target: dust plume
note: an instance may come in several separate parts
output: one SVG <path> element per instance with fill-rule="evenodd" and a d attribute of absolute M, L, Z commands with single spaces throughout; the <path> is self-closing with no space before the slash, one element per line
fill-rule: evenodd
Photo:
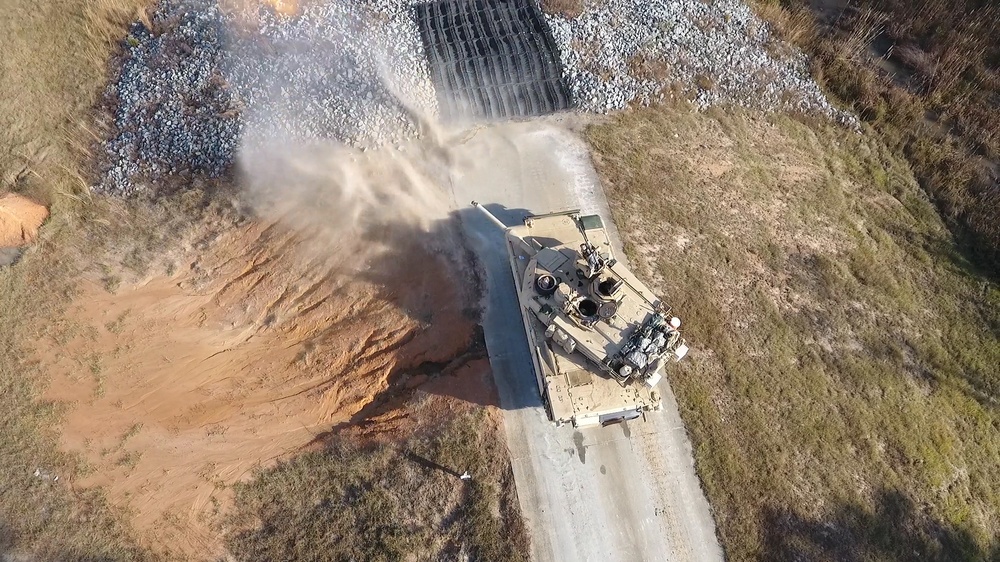
<path fill-rule="evenodd" d="M 422 100 L 411 99 L 414 86 L 395 69 L 393 46 L 381 43 L 362 22 L 378 14 L 357 14 L 320 37 L 299 33 L 293 41 L 274 43 L 256 53 L 256 64 L 272 69 L 254 106 L 248 110 L 237 158 L 237 171 L 251 209 L 263 219 L 274 220 L 303 235 L 318 254 L 336 255 L 342 266 L 354 263 L 363 267 L 401 238 L 410 244 L 416 236 L 436 230 L 439 237 L 452 207 L 448 190 L 449 169 L 448 152 L 435 146 L 438 135 L 421 135 L 422 131 L 437 129 L 425 94 Z"/>
<path fill-rule="evenodd" d="M 369 259 L 383 251 L 398 233 L 427 232 L 438 222 L 447 218 L 450 202 L 442 186 L 447 179 L 447 167 L 444 162 L 426 159 L 426 152 L 416 149 L 404 151 L 391 147 L 365 151 L 330 141 L 321 143 L 281 143 L 242 152 L 239 162 L 248 199 L 256 213 L 267 219 L 279 221 L 289 228 L 308 236 L 314 249 L 323 253 L 337 253 L 345 257 Z"/>
<path fill-rule="evenodd" d="M 299 14 L 302 8 L 299 0 L 219 0 L 219 6 L 224 12 L 236 16 L 242 24 L 252 24 L 257 17 L 262 8 L 270 9 L 277 15 L 283 17 L 292 17 Z"/>

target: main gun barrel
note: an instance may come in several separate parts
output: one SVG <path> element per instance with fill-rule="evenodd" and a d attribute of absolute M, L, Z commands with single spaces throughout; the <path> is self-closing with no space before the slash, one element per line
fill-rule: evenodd
<path fill-rule="evenodd" d="M 505 232 L 506 238 L 511 242 L 515 241 L 519 244 L 523 246 L 524 250 L 529 256 L 534 254 L 543 247 L 537 240 L 526 240 L 514 232 L 512 227 L 507 226 L 481 204 L 476 201 L 472 201 L 471 205 L 477 208 L 481 211 L 496 225 Z"/>
<path fill-rule="evenodd" d="M 482 205 L 476 201 L 472 201 L 471 205 L 477 208 L 481 211 L 495 224 L 503 231 L 507 231 L 509 227 L 502 222 L 494 215 Z"/>

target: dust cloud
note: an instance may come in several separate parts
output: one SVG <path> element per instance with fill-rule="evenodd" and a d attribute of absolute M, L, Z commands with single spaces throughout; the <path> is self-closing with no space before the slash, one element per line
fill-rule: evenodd
<path fill-rule="evenodd" d="M 237 160 L 237 170 L 248 204 L 261 219 L 277 222 L 305 237 L 309 251 L 340 268 L 368 270 L 386 264 L 379 259 L 419 249 L 462 271 L 472 266 L 460 238 L 452 182 L 479 176 L 504 177 L 496 189 L 512 184 L 548 182 L 569 187 L 578 205 L 591 212 L 602 211 L 586 147 L 567 130 L 544 120 L 506 124 L 440 120 L 428 105 L 427 90 L 414 84 L 415 77 L 402 75 L 394 58 L 392 47 L 380 46 L 362 26 L 343 26 L 317 43 L 295 42 L 287 53 L 262 50 L 260 64 L 278 69 L 247 119 Z M 329 110 L 347 115 L 330 131 L 317 130 L 318 124 L 329 121 Z M 299 83 L 295 78 L 305 75 L 320 82 Z M 330 75 L 349 77 L 345 81 L 329 80 Z M 328 96 L 323 103 L 315 103 L 315 96 Z M 334 45 L 351 45 L 349 49 L 337 50 Z"/>
<path fill-rule="evenodd" d="M 391 54 L 373 44 L 359 25 L 354 32 L 320 44 L 294 44 L 288 53 L 268 53 L 261 64 L 274 64 L 281 68 L 267 87 L 270 92 L 248 117 L 237 158 L 237 174 L 249 205 L 261 219 L 275 221 L 307 238 L 312 252 L 333 256 L 343 266 L 368 266 L 402 240 L 409 246 L 418 238 L 428 242 L 424 249 L 436 254 L 459 243 L 449 217 L 454 208 L 448 185 L 453 163 L 446 144 L 451 136 L 432 116 L 425 100 L 410 99 L 406 92 L 413 91 L 393 69 Z M 319 95 L 310 86 L 287 79 L 303 75 L 294 65 L 303 65 L 306 74 L 314 74 L 318 63 L 324 72 L 357 78 L 353 81 L 335 85 L 326 95 L 344 118 L 335 130 L 322 130 L 318 124 L 330 119 L 316 119 L 309 113 L 318 107 L 311 102 L 302 102 L 303 97 Z M 343 52 L 331 50 L 332 43 L 356 46 Z"/>
<path fill-rule="evenodd" d="M 445 189 L 448 167 L 446 162 L 428 159 L 426 151 L 386 148 L 364 151 L 334 142 L 306 144 L 286 143 L 260 147 L 241 153 L 240 169 L 249 202 L 257 214 L 269 220 L 277 220 L 292 230 L 305 234 L 311 241 L 312 249 L 319 252 L 335 252 L 345 257 L 371 259 L 387 249 L 385 245 L 402 233 L 429 232 L 438 222 L 446 220 L 451 205 Z"/>

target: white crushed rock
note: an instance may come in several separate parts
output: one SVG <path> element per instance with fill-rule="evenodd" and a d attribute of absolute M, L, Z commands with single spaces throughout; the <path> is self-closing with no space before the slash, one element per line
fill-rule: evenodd
<path fill-rule="evenodd" d="M 581 16 L 570 19 L 546 14 L 546 18 L 558 46 L 568 85 L 578 108 L 602 114 L 622 109 L 632 103 L 650 104 L 668 98 L 674 85 L 693 95 L 693 102 L 700 108 L 725 104 L 768 110 L 790 110 L 821 113 L 843 122 L 853 122 L 853 117 L 833 108 L 810 76 L 804 54 L 776 57 L 769 53 L 768 46 L 777 44 L 768 27 L 740 0 L 600 0 L 588 2 Z M 641 60 L 647 61 L 647 71 L 637 70 Z"/>
<path fill-rule="evenodd" d="M 329 138 L 364 148 L 389 143 L 417 134 L 415 114 L 435 115 L 436 99 L 416 24 L 406 3 L 400 0 L 340 0 L 307 4 L 299 15 L 287 19 L 262 8 L 255 28 L 247 29 L 245 16 L 227 13 L 213 0 L 162 0 L 152 18 L 155 33 L 136 22 L 123 43 L 125 52 L 120 73 L 106 91 L 113 113 L 113 136 L 106 142 L 105 175 L 95 190 L 127 196 L 167 175 L 188 172 L 214 177 L 228 173 L 240 149 L 266 143 Z"/>
<path fill-rule="evenodd" d="M 418 116 L 434 117 L 437 111 L 435 94 L 411 5 L 427 0 L 332 0 L 304 3 L 301 14 L 287 18 L 262 9 L 251 30 L 244 19 L 220 9 L 217 0 L 160 0 L 152 19 L 155 32 L 136 22 L 124 42 L 121 71 L 108 87 L 107 98 L 113 113 L 112 134 L 105 146 L 102 181 L 93 189 L 117 195 L 130 195 L 165 177 L 186 172 L 215 178 L 230 172 L 240 148 L 277 140 L 332 139 L 362 147 L 393 143 L 418 133 Z M 667 98 L 676 84 L 693 93 L 695 105 L 730 104 L 768 110 L 788 109 L 825 114 L 848 124 L 854 119 L 832 107 L 809 76 L 804 57 L 775 58 L 767 51 L 772 39 L 768 29 L 741 0 L 596 0 L 576 19 L 545 15 L 556 41 L 572 98 L 581 110 L 603 113 L 619 110 L 632 103 L 650 104 Z M 638 59 L 645 58 L 651 71 L 637 73 Z"/>

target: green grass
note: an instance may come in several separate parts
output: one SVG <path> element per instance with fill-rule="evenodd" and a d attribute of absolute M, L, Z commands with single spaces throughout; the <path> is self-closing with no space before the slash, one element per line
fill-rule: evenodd
<path fill-rule="evenodd" d="M 431 435 L 411 437 L 399 444 L 361 444 L 347 437 L 337 436 L 321 451 L 301 455 L 274 468 L 258 472 L 250 482 L 235 486 L 236 506 L 230 522 L 228 549 L 239 560 L 352 560 L 383 561 L 455 559 L 461 557 L 492 562 L 526 560 L 527 535 L 513 495 L 513 483 L 502 437 L 483 409 L 477 409 L 451 420 Z M 465 482 L 457 476 L 467 470 L 473 478 Z"/>
<path fill-rule="evenodd" d="M 669 377 L 694 442 L 697 467 L 715 513 L 722 541 L 730 560 L 978 560 L 1000 555 L 996 531 L 1000 526 L 1000 289 L 975 275 L 907 165 L 889 148 L 868 137 L 822 124 L 807 125 L 787 117 L 753 117 L 739 112 L 695 114 L 683 109 L 656 108 L 622 115 L 587 131 L 628 254 L 640 272 L 684 319 L 687 337 L 697 348 Z"/>

